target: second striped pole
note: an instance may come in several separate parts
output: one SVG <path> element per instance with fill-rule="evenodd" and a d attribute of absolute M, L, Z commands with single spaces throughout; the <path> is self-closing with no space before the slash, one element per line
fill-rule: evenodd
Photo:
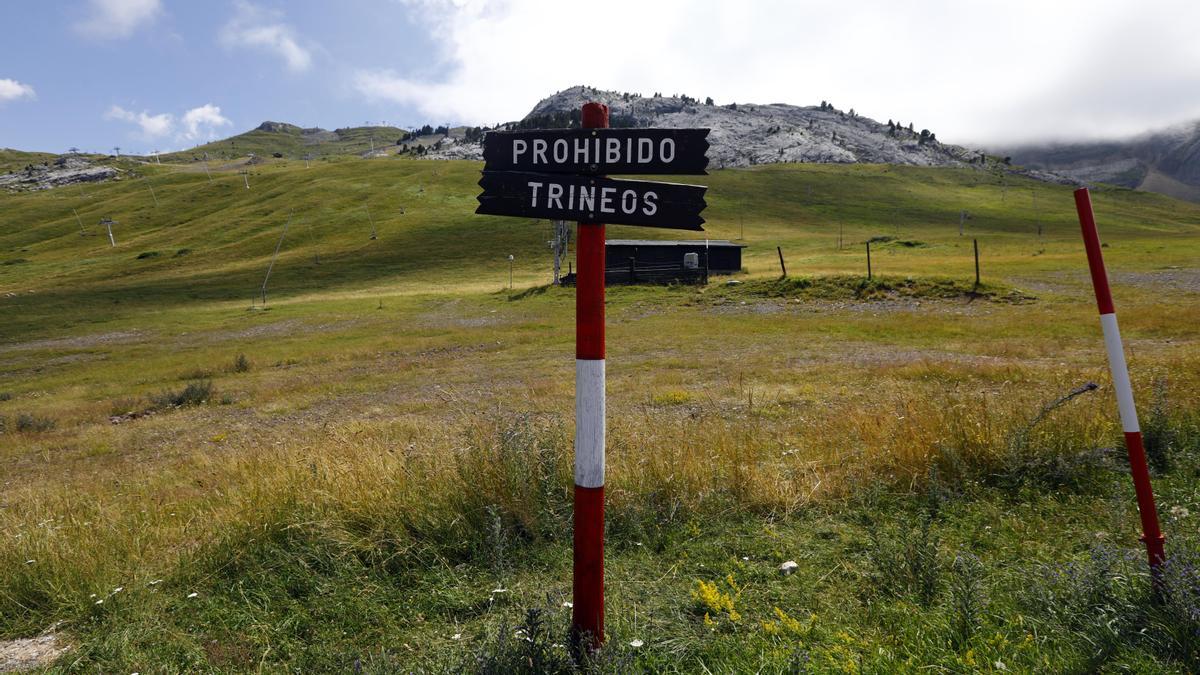
<path fill-rule="evenodd" d="M 1097 301 L 1102 329 L 1132 474 L 1142 527 L 1142 539 L 1146 545 L 1155 591 L 1161 591 L 1160 567 L 1164 561 L 1164 536 L 1161 532 L 1140 428 L 1133 397 L 1129 374 L 1118 326 L 1088 188 L 1079 188 L 1074 194 L 1091 275 Z"/>

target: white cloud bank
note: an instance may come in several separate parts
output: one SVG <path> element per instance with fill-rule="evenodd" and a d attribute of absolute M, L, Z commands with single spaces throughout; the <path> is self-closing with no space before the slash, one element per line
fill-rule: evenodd
<path fill-rule="evenodd" d="M 140 27 L 153 22 L 162 9 L 160 0 L 88 0 L 89 10 L 87 18 L 75 24 L 74 29 L 79 33 L 95 39 L 120 39 L 127 38 Z"/>
<path fill-rule="evenodd" d="M 880 119 L 900 119 L 931 129 L 948 142 L 1009 142 L 1049 138 L 1082 138 L 1129 134 L 1200 116 L 1200 41 L 1193 32 L 1200 23 L 1200 3 L 1160 0 L 1131 3 L 1114 0 L 977 0 L 928 0 L 918 3 L 864 0 L 852 4 L 791 0 L 732 3 L 721 0 L 608 0 L 602 10 L 562 0 L 405 0 L 439 46 L 441 77 L 421 80 L 385 67 L 356 71 L 351 84 L 366 100 L 414 106 L 432 121 L 487 123 L 520 118 L 545 94 L 576 84 L 639 92 L 683 93 L 730 102 L 815 104 L 821 100 Z"/>
<path fill-rule="evenodd" d="M 312 63 L 311 51 L 301 44 L 301 40 L 292 26 L 282 22 L 282 12 L 263 9 L 244 1 L 238 1 L 236 5 L 235 15 L 221 30 L 218 37 L 219 43 L 227 49 L 250 48 L 271 53 L 283 61 L 288 70 L 298 73 L 308 70 Z"/>
<path fill-rule="evenodd" d="M 186 111 L 178 120 L 170 113 L 151 114 L 146 111 L 135 113 L 114 104 L 104 115 L 105 119 L 122 121 L 136 125 L 137 129 L 135 136 L 144 141 L 153 141 L 172 137 L 178 142 L 198 143 L 216 138 L 218 129 L 233 124 L 230 120 L 222 115 L 220 107 L 210 103 Z"/>
<path fill-rule="evenodd" d="M 231 121 L 222 115 L 220 107 L 210 103 L 191 109 L 184 113 L 181 119 L 183 127 L 182 135 L 185 140 L 191 141 L 208 140 L 216 137 L 218 128 L 232 125 Z"/>
<path fill-rule="evenodd" d="M 105 119 L 125 121 L 137 125 L 140 130 L 140 136 L 145 140 L 151 140 L 167 136 L 174 128 L 174 117 L 168 113 L 152 115 L 145 111 L 135 113 L 114 104 L 105 114 Z"/>
<path fill-rule="evenodd" d="M 32 86 L 20 82 L 12 79 L 0 79 L 0 103 L 24 99 L 36 99 L 36 93 Z"/>

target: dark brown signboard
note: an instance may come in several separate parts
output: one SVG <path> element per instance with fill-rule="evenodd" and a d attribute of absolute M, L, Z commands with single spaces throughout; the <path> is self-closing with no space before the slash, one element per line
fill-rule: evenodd
<path fill-rule="evenodd" d="M 661 129 L 657 128 L 623 129 L 600 128 L 596 129 L 562 129 L 488 132 L 484 138 L 485 171 L 525 171 L 545 173 L 594 175 L 615 174 L 664 175 L 677 174 L 706 175 L 709 129 Z"/>
<path fill-rule="evenodd" d="M 511 171 L 484 171 L 479 184 L 485 191 L 477 197 L 480 203 L 476 214 L 525 217 L 543 219 L 631 225 L 702 231 L 703 218 L 699 214 L 707 206 L 704 197 L 707 187 L 682 184 L 613 179 L 591 176 L 564 175 Z"/>

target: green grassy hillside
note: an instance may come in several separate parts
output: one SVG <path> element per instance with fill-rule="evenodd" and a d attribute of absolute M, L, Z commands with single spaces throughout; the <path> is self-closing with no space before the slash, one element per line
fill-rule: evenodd
<path fill-rule="evenodd" d="M 73 649 L 53 665 L 61 671 L 144 672 L 411 672 L 569 672 L 564 625 L 570 601 L 574 289 L 550 287 L 549 223 L 473 215 L 480 164 L 386 158 L 229 164 L 130 164 L 121 181 L 0 197 L 0 562 L 0 639 L 34 636 L 49 628 Z M 708 175 L 708 236 L 745 242 L 745 273 L 701 287 L 617 287 L 608 290 L 608 644 L 594 665 L 600 672 L 1196 671 L 1199 637 L 1200 374 L 1200 206 L 1121 189 L 1093 195 L 1148 445 L 1172 569 L 1165 601 L 1152 601 L 1094 302 L 1069 189 L 977 172 L 877 166 L 773 165 Z M 674 232 L 610 226 L 609 237 L 675 238 Z M 264 307 L 259 290 L 286 225 Z M 983 286 L 974 287 L 972 240 L 980 244 Z M 114 218 L 115 248 L 96 223 Z M 780 279 L 776 246 L 786 255 L 789 279 Z M 876 278 L 864 279 L 867 240 Z M 514 289 L 508 290 L 508 255 L 515 255 Z"/>
<path fill-rule="evenodd" d="M 188 162 L 203 158 L 206 152 L 211 160 L 241 158 L 251 153 L 261 157 L 270 157 L 277 152 L 290 159 L 300 159 L 307 155 L 313 158 L 333 157 L 366 153 L 372 149 L 383 150 L 396 145 L 398 140 L 407 135 L 405 130 L 388 126 L 374 126 L 356 127 L 307 134 L 299 127 L 289 124 L 275 123 L 275 127 L 268 129 L 259 128 L 183 151 L 162 155 L 161 159 L 170 162 Z M 426 139 L 426 145 L 432 143 L 431 139 Z"/>
<path fill-rule="evenodd" d="M 5 148 L 0 148 L 0 173 L 19 171 L 28 165 L 50 163 L 59 156 L 51 153 L 21 151 Z M 86 158 L 93 159 L 101 157 L 100 155 L 81 155 Z"/>
<path fill-rule="evenodd" d="M 549 224 L 474 215 L 478 164 L 392 159 L 327 161 L 306 169 L 303 162 L 276 162 L 249 167 L 247 190 L 241 175 L 167 165 L 138 167 L 140 177 L 88 188 L 86 198 L 67 190 L 6 196 L 0 231 L 0 287 L 13 316 L 3 338 L 56 333 L 79 322 L 121 321 L 143 311 L 191 310 L 224 302 L 248 304 L 259 288 L 285 223 L 290 223 L 269 288 L 275 300 L 311 293 L 362 293 L 374 288 L 410 293 L 445 287 L 492 288 L 506 275 L 508 253 L 515 254 L 520 283 L 535 283 L 547 278 Z M 753 276 L 776 273 L 775 246 L 782 246 L 794 275 L 865 272 L 865 240 L 876 236 L 895 239 L 876 244 L 875 270 L 884 275 L 941 275 L 966 279 L 972 275 L 971 238 L 980 239 L 985 279 L 999 280 L 1049 270 L 1083 269 L 1069 189 L 1010 179 L 1005 187 L 977 172 L 870 166 L 783 165 L 719 172 L 709 177 L 708 236 L 746 241 L 745 265 Z M 1200 208 L 1156 195 L 1114 189 L 1094 195 L 1107 239 L 1128 240 L 1125 264 L 1190 265 L 1195 261 Z M 611 237 L 671 238 L 671 231 L 613 226 Z M 116 220 L 114 249 L 97 223 L 104 216 Z M 969 211 L 965 237 L 958 236 L 960 211 Z M 82 237 L 74 208 L 88 233 Z"/>

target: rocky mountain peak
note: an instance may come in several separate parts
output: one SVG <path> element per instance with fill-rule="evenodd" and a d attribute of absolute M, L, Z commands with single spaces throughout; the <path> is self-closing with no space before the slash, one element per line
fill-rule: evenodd
<path fill-rule="evenodd" d="M 268 121 L 264 121 L 255 130 L 277 133 L 298 133 L 302 130 L 294 125 L 282 122 Z"/>
<path fill-rule="evenodd" d="M 573 86 L 539 101 L 523 120 L 502 126 L 512 129 L 568 127 L 578 125 L 581 105 L 592 100 L 604 103 L 610 107 L 610 125 L 618 127 L 710 128 L 710 165 L 712 169 L 784 162 L 847 163 L 883 163 L 907 165 L 993 168 L 1002 161 L 986 153 L 940 142 L 935 133 L 914 124 L 890 120 L 885 124 L 825 102 L 812 107 L 783 104 L 730 103 L 718 106 L 711 98 L 698 99 L 686 95 L 654 93 L 648 96 L 638 93 L 602 90 L 586 86 Z M 463 158 L 481 158 L 478 146 L 450 142 L 432 156 Z"/>

